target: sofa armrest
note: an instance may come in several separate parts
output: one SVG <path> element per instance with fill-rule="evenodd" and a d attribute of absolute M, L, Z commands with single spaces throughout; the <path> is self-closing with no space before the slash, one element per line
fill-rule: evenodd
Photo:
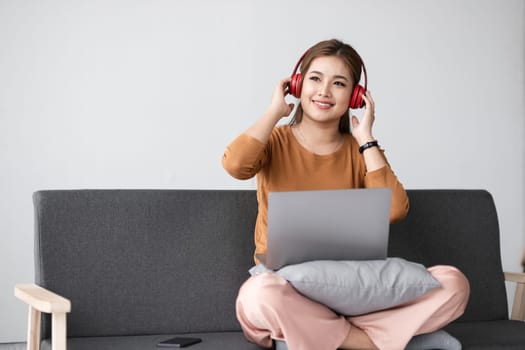
<path fill-rule="evenodd" d="M 71 304 L 69 300 L 35 284 L 19 284 L 15 286 L 14 292 L 15 296 L 29 305 L 27 344 L 27 350 L 38 350 L 40 347 L 40 334 L 41 312 L 50 313 L 52 318 L 52 350 L 66 350 L 67 327 L 66 318 L 66 313 L 70 312 L 71 308 Z"/>
<path fill-rule="evenodd" d="M 525 273 L 504 272 L 506 281 L 515 282 L 517 285 L 513 302 L 512 307 L 511 319 L 514 320 L 525 321 Z"/>

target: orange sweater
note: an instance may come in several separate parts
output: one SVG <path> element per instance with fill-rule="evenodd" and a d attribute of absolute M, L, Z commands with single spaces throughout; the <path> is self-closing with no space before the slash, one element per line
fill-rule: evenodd
<path fill-rule="evenodd" d="M 318 155 L 311 152 L 302 147 L 292 134 L 290 126 L 286 125 L 274 128 L 267 144 L 245 134 L 238 136 L 232 143 L 227 146 L 222 159 L 223 166 L 229 174 L 238 179 L 249 179 L 257 174 L 257 186 L 258 214 L 255 226 L 255 254 L 266 254 L 267 213 L 268 193 L 274 191 L 313 190 L 356 188 L 370 188 L 389 187 L 392 191 L 392 202 L 390 218 L 391 222 L 401 221 L 406 215 L 409 207 L 407 195 L 403 187 L 389 166 L 367 173 L 364 160 L 358 149 L 358 145 L 350 134 L 344 135 L 344 143 L 337 151 L 328 155 Z"/>

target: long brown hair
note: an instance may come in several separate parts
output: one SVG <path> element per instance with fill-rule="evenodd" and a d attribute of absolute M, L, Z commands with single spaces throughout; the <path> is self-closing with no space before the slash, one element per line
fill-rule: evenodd
<path fill-rule="evenodd" d="M 336 39 L 330 39 L 332 40 L 321 41 L 310 48 L 305 54 L 300 66 L 300 70 L 303 75 L 307 72 L 313 60 L 318 57 L 325 56 L 335 56 L 341 58 L 348 68 L 354 85 L 360 83 L 362 62 L 359 55 L 353 47 Z M 350 120 L 349 111 L 347 110 L 341 117 L 339 123 L 339 129 L 340 133 L 350 133 Z M 295 113 L 289 124 L 291 125 L 298 124 L 302 121 L 303 112 L 301 104 L 299 103 Z"/>

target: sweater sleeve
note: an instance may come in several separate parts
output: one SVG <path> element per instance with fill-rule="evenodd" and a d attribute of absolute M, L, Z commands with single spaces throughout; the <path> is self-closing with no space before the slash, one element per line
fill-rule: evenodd
<path fill-rule="evenodd" d="M 266 162 L 268 158 L 268 151 L 266 145 L 260 141 L 248 135 L 243 133 L 231 142 L 227 147 L 222 158 L 222 164 L 225 170 L 233 177 L 239 179 L 249 179 L 256 175 L 259 170 Z"/>
<path fill-rule="evenodd" d="M 391 189 L 392 193 L 392 200 L 390 216 L 390 221 L 393 223 L 398 222 L 405 218 L 409 209 L 409 202 L 408 197 L 404 188 L 388 164 L 383 167 L 374 171 L 368 172 L 365 176 L 365 187 L 370 188 L 387 187 Z"/>

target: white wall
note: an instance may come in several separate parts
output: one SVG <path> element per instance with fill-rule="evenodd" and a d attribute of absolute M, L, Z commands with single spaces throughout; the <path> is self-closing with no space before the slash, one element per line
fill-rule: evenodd
<path fill-rule="evenodd" d="M 370 87 L 377 104 L 375 136 L 381 141 L 395 170 L 407 188 L 485 188 L 493 193 L 499 212 L 504 269 L 519 272 L 524 235 L 525 191 L 524 122 L 525 2 L 521 0 L 464 0 L 286 1 L 202 0 L 198 1 L 122 0 L 74 1 L 0 0 L 0 311 L 0 342 L 22 340 L 25 336 L 26 308 L 12 296 L 14 283 L 33 281 L 33 217 L 31 195 L 37 189 L 76 188 L 254 188 L 254 180 L 242 182 L 227 177 L 219 162 L 227 143 L 257 118 L 266 108 L 276 81 L 290 73 L 302 51 L 319 40 L 336 37 L 352 43 L 366 60 Z"/>

